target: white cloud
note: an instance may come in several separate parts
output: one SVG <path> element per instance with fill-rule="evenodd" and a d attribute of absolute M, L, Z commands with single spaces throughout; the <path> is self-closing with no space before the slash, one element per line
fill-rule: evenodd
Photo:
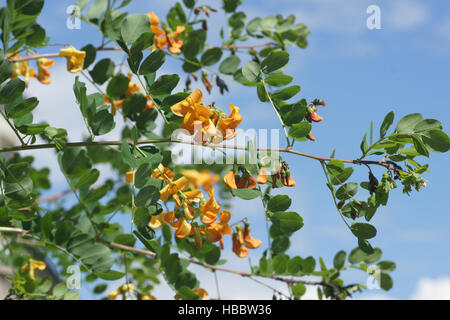
<path fill-rule="evenodd" d="M 418 283 L 415 291 L 411 299 L 416 300 L 450 300 L 450 277 L 445 276 L 434 279 L 428 277 L 420 279 Z"/>
<path fill-rule="evenodd" d="M 382 29 L 392 29 L 398 31 L 406 31 L 417 28 L 425 23 L 429 20 L 430 16 L 429 8 L 425 4 L 410 0 L 399 0 L 391 2 L 391 6 L 386 9 L 382 10 L 382 16 L 385 11 L 386 13 L 386 17 L 387 27 Z"/>

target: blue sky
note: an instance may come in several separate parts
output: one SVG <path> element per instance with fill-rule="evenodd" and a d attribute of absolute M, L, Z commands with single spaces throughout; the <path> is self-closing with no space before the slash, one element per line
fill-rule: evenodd
<path fill-rule="evenodd" d="M 386 1 L 380 0 L 300 0 L 255 1 L 245 0 L 242 8 L 250 18 L 278 13 L 297 15 L 297 22 L 305 22 L 312 31 L 307 49 L 290 48 L 291 62 L 286 71 L 302 89 L 301 96 L 309 100 L 319 97 L 327 101 L 327 107 L 319 111 L 325 120 L 312 128 L 318 142 L 296 145 L 297 150 L 327 157 L 335 147 L 339 158 L 354 159 L 360 155 L 359 144 L 373 119 L 377 134 L 380 123 L 388 112 L 395 111 L 397 121 L 406 114 L 420 112 L 427 118 L 440 119 L 448 131 L 450 90 L 448 57 L 450 52 L 450 2 L 407 0 Z M 373 290 L 359 297 L 407 299 L 415 297 L 427 297 L 426 292 L 440 292 L 449 299 L 450 289 L 449 229 L 450 223 L 449 209 L 444 200 L 449 191 L 448 182 L 449 174 L 445 167 L 449 159 L 448 154 L 433 154 L 429 161 L 431 172 L 424 177 L 430 181 L 425 189 L 409 197 L 396 190 L 391 195 L 388 206 L 380 209 L 372 221 L 378 229 L 378 235 L 371 243 L 384 251 L 383 259 L 397 262 L 397 270 L 393 273 L 394 287 L 389 293 Z M 286 157 L 298 186 L 288 192 L 294 201 L 291 209 L 301 213 L 306 225 L 294 238 L 289 254 L 322 256 L 329 264 L 337 251 L 343 249 L 348 252 L 356 246 L 355 238 L 345 227 L 334 207 L 319 164 L 311 160 L 295 157 Z M 54 68 L 53 85 L 46 87 L 33 83 L 30 93 L 38 96 L 41 102 L 37 119 L 50 120 L 51 125 L 68 128 L 73 141 L 84 134 L 84 126 L 78 114 L 71 89 L 73 76 L 64 71 L 64 64 L 60 63 Z M 99 44 L 100 38 L 85 23 L 80 30 L 67 30 L 66 25 L 66 9 L 73 1 L 52 1 L 46 1 L 45 13 L 38 19 L 51 38 L 51 43 L 69 43 L 79 48 L 88 43 Z M 232 92 L 224 97 L 215 94 L 204 99 L 226 107 L 230 101 L 240 107 L 244 119 L 241 128 L 279 128 L 270 106 L 259 102 L 253 89 L 229 84 Z M 251 283 L 237 291 L 234 286 L 242 280 L 221 275 L 227 298 L 271 298 L 270 290 L 255 292 Z M 265 240 L 261 207 L 245 202 L 237 201 L 232 212 L 237 215 L 248 216 L 254 225 L 256 235 Z M 128 8 L 129 13 L 143 13 L 154 11 L 162 17 L 175 0 L 135 1 Z M 381 30 L 368 30 L 366 26 L 366 8 L 373 3 L 381 8 Z M 215 14 L 208 40 L 209 45 L 218 44 L 218 31 L 224 20 L 222 14 Z M 53 163 L 47 154 L 37 152 L 39 165 L 46 166 Z M 350 271 L 347 280 L 365 282 L 366 276 Z M 355 169 L 354 179 L 366 180 L 367 172 L 363 167 Z M 166 73 L 176 73 L 180 63 L 171 61 L 167 65 Z M 237 261 L 235 257 L 229 255 L 232 266 L 247 268 L 247 262 Z M 215 292 L 212 280 L 206 276 L 201 285 Z M 65 188 L 61 178 L 55 188 Z M 220 7 L 220 1 L 207 1 L 213 5 Z M 162 288 L 166 297 L 171 298 L 167 288 Z M 253 255 L 255 262 L 260 251 Z M 117 138 L 117 129 L 111 136 Z M 423 164 L 426 159 L 418 159 Z"/>

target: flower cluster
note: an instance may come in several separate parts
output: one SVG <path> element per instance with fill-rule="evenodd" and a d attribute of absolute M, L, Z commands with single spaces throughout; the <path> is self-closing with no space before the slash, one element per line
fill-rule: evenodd
<path fill-rule="evenodd" d="M 270 175 L 272 178 L 272 188 L 278 188 L 278 181 L 281 181 L 282 185 L 288 187 L 292 187 L 296 186 L 296 183 L 292 177 L 291 177 L 289 168 L 287 162 L 281 162 L 274 174 L 269 174 L 269 173 L 265 166 L 260 162 L 260 169 L 256 180 L 251 174 L 245 167 L 241 166 L 237 166 L 231 171 L 225 175 L 224 180 L 225 185 L 231 190 L 236 189 L 255 189 L 258 184 L 266 184 Z"/>
<path fill-rule="evenodd" d="M 206 170 L 199 172 L 195 170 L 182 170 L 180 178 L 174 180 L 175 175 L 171 170 L 160 164 L 158 168 L 152 172 L 151 177 L 162 180 L 167 184 L 160 190 L 160 201 L 167 202 L 173 200 L 175 204 L 174 210 L 152 216 L 148 226 L 153 229 L 157 229 L 168 223 L 175 231 L 175 237 L 179 239 L 185 239 L 193 235 L 196 247 L 201 248 L 204 240 L 211 242 L 219 242 L 221 248 L 224 249 L 224 243 L 223 238 L 227 235 L 232 235 L 232 228 L 229 224 L 231 217 L 230 211 L 221 209 L 215 198 L 214 184 L 221 180 L 218 174 L 212 174 Z M 130 182 L 134 181 L 134 172 L 127 172 L 125 181 Z M 203 192 L 200 188 L 207 192 L 209 199 L 205 199 Z"/>
<path fill-rule="evenodd" d="M 149 18 L 151 25 L 151 30 L 155 35 L 155 47 L 159 49 L 167 48 L 172 54 L 180 54 L 183 43 L 179 38 L 181 34 L 185 31 L 186 27 L 184 26 L 177 26 L 175 30 L 171 30 L 163 27 L 166 31 L 160 28 L 160 21 L 158 16 L 153 12 L 146 14 Z"/>
<path fill-rule="evenodd" d="M 28 61 L 18 62 L 14 63 L 13 69 L 13 73 L 10 78 L 14 78 L 22 75 L 25 79 L 26 86 L 28 86 L 30 78 L 35 78 L 43 84 L 51 84 L 50 76 L 50 72 L 47 70 L 54 66 L 55 61 L 50 59 L 45 58 L 37 59 L 37 63 L 38 73 L 29 65 Z M 9 57 L 9 59 L 15 59 L 20 58 L 20 54 Z"/>
<path fill-rule="evenodd" d="M 185 99 L 179 102 L 171 107 L 172 112 L 176 115 L 184 118 L 180 128 L 188 131 L 190 135 L 194 135 L 194 140 L 198 143 L 219 143 L 225 140 L 233 139 L 237 133 L 236 129 L 242 121 L 242 117 L 239 113 L 239 108 L 230 103 L 231 113 L 228 115 L 214 105 L 207 106 L 203 105 L 203 93 L 197 89 Z"/>

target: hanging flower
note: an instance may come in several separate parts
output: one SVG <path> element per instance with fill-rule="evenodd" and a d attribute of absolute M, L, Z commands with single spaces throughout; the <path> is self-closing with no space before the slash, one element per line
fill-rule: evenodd
<path fill-rule="evenodd" d="M 46 58 L 42 58 L 38 60 L 37 59 L 38 68 L 38 72 L 37 79 L 43 84 L 49 84 L 51 83 L 50 76 L 50 72 L 48 72 L 48 69 L 52 68 L 54 65 L 55 61 Z"/>
<path fill-rule="evenodd" d="M 32 280 L 36 280 L 36 269 L 41 271 L 45 270 L 47 266 L 45 262 L 43 261 L 36 260 L 32 259 L 30 259 L 29 262 L 21 267 L 21 272 L 23 273 L 27 270 L 29 270 L 29 275 Z"/>
<path fill-rule="evenodd" d="M 83 70 L 84 62 L 86 56 L 86 52 L 84 51 L 80 51 L 76 50 L 73 46 L 68 47 L 70 48 L 60 50 L 60 56 L 63 57 L 67 57 L 67 68 L 69 72 L 73 73 L 77 73 L 82 71 Z"/>
<path fill-rule="evenodd" d="M 216 242 L 222 240 L 223 236 L 226 235 L 231 235 L 231 230 L 232 232 L 231 226 L 227 225 L 231 218 L 231 213 L 227 210 L 223 210 L 220 215 L 220 220 L 219 222 L 215 222 L 211 224 L 206 227 L 206 235 L 207 239 L 211 242 Z"/>
<path fill-rule="evenodd" d="M 247 171 L 247 170 L 242 171 L 242 176 L 236 176 L 234 172 L 235 171 L 230 171 L 229 173 L 225 175 L 224 179 L 224 183 L 231 189 L 253 189 L 257 187 L 257 182 L 254 177 L 251 176 Z"/>
<path fill-rule="evenodd" d="M 263 166 L 261 167 L 256 180 L 258 184 L 266 184 L 268 180 L 268 173 L 267 169 Z"/>
<path fill-rule="evenodd" d="M 245 246 L 250 249 L 255 249 L 259 247 L 262 243 L 261 241 L 253 238 L 250 234 L 250 225 L 248 221 L 246 221 L 244 229 L 242 239 Z"/>
<path fill-rule="evenodd" d="M 126 172 L 126 182 L 128 183 L 132 183 L 134 180 L 134 178 L 136 171 L 130 171 Z"/>
<path fill-rule="evenodd" d="M 238 232 L 234 232 L 232 236 L 232 240 L 233 244 L 232 246 L 232 250 L 237 256 L 241 258 L 245 258 L 249 253 L 249 250 L 245 247 L 243 246 L 243 242 Z"/>
<path fill-rule="evenodd" d="M 209 190 L 209 200 L 203 204 L 201 206 L 200 211 L 201 209 L 200 219 L 202 223 L 206 225 L 210 225 L 216 221 L 218 217 L 219 216 L 217 216 L 220 211 L 220 207 L 214 197 L 214 190 L 213 188 Z"/>

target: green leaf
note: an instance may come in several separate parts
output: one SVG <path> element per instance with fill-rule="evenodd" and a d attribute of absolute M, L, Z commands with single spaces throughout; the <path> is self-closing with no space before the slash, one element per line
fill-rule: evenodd
<path fill-rule="evenodd" d="M 114 242 L 117 243 L 131 247 L 134 247 L 136 240 L 136 239 L 133 235 L 129 234 L 120 234 L 114 238 Z"/>
<path fill-rule="evenodd" d="M 91 76 L 94 81 L 95 82 L 101 85 L 102 84 L 106 82 L 107 80 L 113 76 L 115 68 L 115 64 L 114 63 L 111 59 L 107 58 L 98 62 L 90 73 Z"/>
<path fill-rule="evenodd" d="M 94 134 L 94 135 L 99 136 L 106 134 L 113 130 L 115 126 L 115 123 L 113 115 L 106 110 L 101 110 L 101 111 L 95 114 L 89 123 L 91 127 Z"/>
<path fill-rule="evenodd" d="M 232 74 L 236 72 L 237 71 L 240 64 L 240 58 L 234 55 L 232 55 L 230 56 L 224 60 L 222 62 L 219 68 L 219 70 L 221 73 L 228 74 Z"/>
<path fill-rule="evenodd" d="M 364 154 L 368 151 L 369 147 L 367 141 L 367 133 L 365 133 L 365 134 L 362 141 L 360 145 L 360 148 L 363 154 Z"/>
<path fill-rule="evenodd" d="M 351 167 L 347 167 L 349 168 L 346 168 L 340 173 L 336 175 L 332 175 L 331 179 L 331 183 L 334 185 L 340 185 L 342 184 L 350 178 L 354 171 L 355 170 Z"/>
<path fill-rule="evenodd" d="M 265 81 L 268 85 L 272 86 L 279 87 L 287 85 L 292 82 L 293 78 L 291 76 L 280 73 L 276 74 L 273 74 L 266 78 Z"/>
<path fill-rule="evenodd" d="M 12 109 L 8 110 L 8 116 L 12 117 L 13 118 L 19 118 L 25 115 L 35 109 L 39 103 L 38 99 L 34 97 L 26 99 L 17 105 L 15 105 Z"/>
<path fill-rule="evenodd" d="M 276 274 L 280 275 L 285 273 L 287 269 L 287 267 L 289 260 L 289 256 L 288 256 L 284 254 L 282 254 L 275 256 L 273 259 L 273 267 Z"/>
<path fill-rule="evenodd" d="M 336 197 L 340 200 L 344 200 L 349 199 L 355 195 L 357 193 L 358 189 L 358 184 L 353 182 L 351 182 L 345 184 L 338 189 L 336 193 Z"/>
<path fill-rule="evenodd" d="M 233 194 L 237 196 L 242 199 L 247 200 L 251 200 L 262 196 L 261 192 L 259 190 L 253 189 L 235 189 L 234 191 L 233 189 Z"/>
<path fill-rule="evenodd" d="M 0 84 L 1 84 L 8 79 L 9 79 L 12 74 L 14 70 L 14 65 L 10 60 L 6 59 L 0 63 Z"/>
<path fill-rule="evenodd" d="M 238 6 L 242 4 L 243 1 L 241 0 L 223 0 L 223 10 L 224 8 L 225 12 L 230 13 L 235 12 Z"/>
<path fill-rule="evenodd" d="M 312 127 L 313 126 L 309 123 L 304 121 L 296 124 L 292 125 L 289 130 L 289 136 L 295 139 L 295 140 L 299 140 L 302 141 L 302 139 L 306 138 L 311 131 Z"/>
<path fill-rule="evenodd" d="M 65 221 L 58 227 L 55 233 L 55 240 L 56 244 L 61 245 L 62 245 L 67 241 L 69 240 L 70 236 L 73 231 L 73 225 L 70 221 Z"/>
<path fill-rule="evenodd" d="M 142 188 L 148 183 L 152 173 L 158 166 L 161 162 L 162 160 L 162 156 L 158 154 L 156 154 L 155 156 L 154 154 L 155 160 L 155 161 L 143 163 L 144 164 L 140 165 L 136 173 L 135 178 L 135 186 L 138 188 Z"/>
<path fill-rule="evenodd" d="M 370 239 L 375 237 L 377 233 L 377 231 L 375 227 L 369 224 L 365 223 L 353 223 L 351 226 L 351 230 L 354 235 L 360 239 Z"/>
<path fill-rule="evenodd" d="M 132 154 L 130 148 L 130 146 L 127 141 L 123 141 L 121 147 L 121 154 L 124 162 L 128 165 L 133 168 L 136 168 L 137 165 L 135 157 Z"/>
<path fill-rule="evenodd" d="M 100 173 L 98 169 L 93 168 L 89 171 L 88 171 L 81 176 L 78 181 L 74 186 L 75 189 L 81 189 L 89 187 L 97 181 L 99 177 Z"/>
<path fill-rule="evenodd" d="M 426 119 L 416 124 L 418 125 L 416 125 L 414 128 L 414 133 L 421 134 L 427 134 L 425 133 L 431 130 L 442 130 L 443 128 L 442 124 L 440 121 L 433 119 Z"/>
<path fill-rule="evenodd" d="M 183 0 L 184 5 L 188 8 L 191 9 L 193 9 L 195 5 L 196 1 L 194 0 Z"/>
<path fill-rule="evenodd" d="M 80 50 L 86 52 L 86 56 L 84 62 L 83 70 L 85 70 L 95 61 L 97 52 L 96 48 L 91 44 L 89 44 L 85 46 Z"/>
<path fill-rule="evenodd" d="M 174 74 L 170 75 L 164 75 L 160 77 L 150 86 L 150 93 L 156 96 L 159 95 L 166 95 L 170 94 L 175 87 L 176 87 L 180 79 L 179 75 L 177 74 Z"/>
<path fill-rule="evenodd" d="M 287 65 L 289 61 L 289 55 L 287 52 L 283 51 L 272 51 L 267 57 L 261 64 L 262 71 L 267 74 L 271 73 L 280 69 Z"/>
<path fill-rule="evenodd" d="M 148 207 L 153 204 L 154 204 L 159 200 L 160 196 L 159 190 L 156 187 L 152 186 L 148 186 L 139 191 L 139 192 L 136 197 L 135 202 L 138 207 Z"/>
<path fill-rule="evenodd" d="M 127 44 L 131 44 L 137 40 L 142 34 L 151 30 L 150 20 L 149 20 L 148 16 L 141 14 L 131 14 L 124 20 L 121 26 L 121 34 L 123 39 Z"/>
<path fill-rule="evenodd" d="M 87 15 L 89 19 L 93 19 L 99 17 L 100 14 L 107 10 L 108 4 L 108 0 L 96 0 L 89 8 L 87 14 Z"/>
<path fill-rule="evenodd" d="M 418 137 L 416 135 L 412 135 L 411 138 L 413 139 L 413 143 L 415 148 L 418 153 L 424 156 L 429 157 L 429 152 L 423 141 Z"/>
<path fill-rule="evenodd" d="M 285 195 L 276 195 L 269 200 L 268 205 L 267 207 L 269 211 L 276 212 L 283 212 L 287 210 L 290 206 L 292 201 L 289 196 Z"/>
<path fill-rule="evenodd" d="M 220 61 L 221 58 L 223 53 L 221 48 L 212 48 L 205 51 L 201 58 L 201 63 L 206 66 L 210 66 L 215 64 Z"/>
<path fill-rule="evenodd" d="M 336 269 L 342 269 L 344 266 L 346 258 L 347 255 L 345 251 L 339 251 L 335 256 L 333 262 L 333 264 Z"/>
<path fill-rule="evenodd" d="M 365 253 L 369 255 L 373 254 L 374 252 L 374 250 L 370 243 L 366 240 L 362 239 L 358 239 L 358 247 Z"/>
<path fill-rule="evenodd" d="M 383 273 L 381 273 L 380 276 L 380 286 L 383 290 L 387 291 L 391 289 L 393 286 L 393 281 L 389 274 Z"/>
<path fill-rule="evenodd" d="M 189 287 L 185 286 L 181 286 L 181 287 L 177 289 L 177 294 L 181 300 L 199 300 L 201 299 L 200 296 L 193 292 Z"/>
<path fill-rule="evenodd" d="M 14 101 L 21 96 L 25 89 L 25 82 L 18 78 L 13 78 L 3 86 L 0 90 L 0 104 L 5 104 L 10 103 Z"/>
<path fill-rule="evenodd" d="M 128 77 L 123 74 L 118 74 L 112 78 L 107 87 L 107 95 L 115 100 L 119 100 L 123 98 L 128 89 L 129 83 L 130 81 Z"/>
<path fill-rule="evenodd" d="M 288 233 L 292 233 L 302 228 L 304 224 L 303 225 L 303 220 L 301 216 L 297 213 L 293 212 L 275 212 L 270 218 L 273 223 L 283 231 Z"/>
<path fill-rule="evenodd" d="M 47 124 L 30 124 L 28 125 L 24 125 L 19 127 L 18 130 L 22 133 L 26 135 L 37 135 L 42 134 L 44 133 L 46 128 L 50 126 Z"/>
<path fill-rule="evenodd" d="M 273 93 L 272 95 L 271 95 L 273 99 L 283 100 L 287 100 L 293 97 L 298 93 L 302 90 L 301 89 L 300 86 L 296 85 L 294 86 L 288 87 Z"/>
<path fill-rule="evenodd" d="M 258 63 L 254 61 L 251 61 L 247 63 L 242 67 L 242 73 L 245 79 L 251 82 L 260 82 L 261 80 L 261 69 Z"/>
<path fill-rule="evenodd" d="M 426 132 L 422 137 L 424 144 L 434 151 L 444 153 L 450 150 L 450 139 L 446 133 L 441 130 L 438 130 L 434 129 L 436 130 L 431 130 Z"/>
<path fill-rule="evenodd" d="M 400 120 L 395 131 L 395 133 L 412 133 L 414 130 L 415 126 L 423 120 L 424 120 L 421 114 L 417 113 L 413 114 L 411 114 L 406 116 Z"/>
<path fill-rule="evenodd" d="M 390 261 L 381 261 L 377 263 L 377 265 L 383 273 L 384 272 L 391 272 L 395 270 L 396 268 L 396 264 L 394 262 Z"/>
<path fill-rule="evenodd" d="M 166 55 L 164 51 L 160 50 L 155 50 L 143 61 L 141 66 L 139 70 L 140 75 L 156 72 L 164 63 L 166 58 Z"/>
<path fill-rule="evenodd" d="M 111 281 L 119 280 L 125 276 L 125 273 L 113 270 L 110 270 L 110 271 L 103 273 L 96 273 L 95 275 L 100 278 L 104 280 Z"/>
<path fill-rule="evenodd" d="M 142 112 L 145 108 L 147 103 L 147 98 L 142 94 L 135 94 L 125 100 L 123 106 L 123 112 L 125 116 L 132 116 Z"/>
<path fill-rule="evenodd" d="M 305 285 L 301 283 L 298 283 L 292 286 L 292 291 L 294 295 L 295 299 L 300 299 L 306 292 L 306 287 Z"/>

